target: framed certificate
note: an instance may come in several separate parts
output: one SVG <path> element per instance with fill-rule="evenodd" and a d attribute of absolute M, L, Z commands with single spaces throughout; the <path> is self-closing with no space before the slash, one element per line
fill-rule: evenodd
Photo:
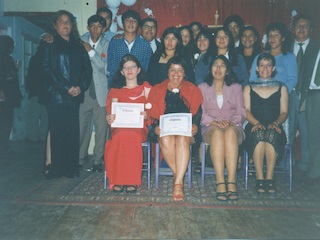
<path fill-rule="evenodd" d="M 159 126 L 161 131 L 160 133 L 160 137 L 170 135 L 179 135 L 192 137 L 192 114 L 190 113 L 175 113 L 173 114 L 169 114 L 161 115 L 160 118 L 160 124 Z"/>
<path fill-rule="evenodd" d="M 111 127 L 118 128 L 143 128 L 144 124 L 144 116 L 140 113 L 144 111 L 144 104 L 142 103 L 126 103 L 112 102 L 111 110 L 111 114 L 115 114 L 115 120 L 111 125 Z"/>

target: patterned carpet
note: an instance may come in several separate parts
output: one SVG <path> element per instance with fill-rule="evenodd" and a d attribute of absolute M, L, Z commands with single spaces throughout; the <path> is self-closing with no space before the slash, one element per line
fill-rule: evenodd
<path fill-rule="evenodd" d="M 151 173 L 151 188 L 147 189 L 147 178 L 145 172 L 143 175 L 142 184 L 137 193 L 133 194 L 122 193 L 116 194 L 108 189 L 104 189 L 103 178 L 103 173 L 94 173 L 83 171 L 80 178 L 72 179 L 63 178 L 59 179 L 45 180 L 41 181 L 38 186 L 18 198 L 17 202 L 44 204 L 73 204 L 77 205 L 90 204 L 102 205 L 109 204 L 150 206 L 148 205 L 165 206 L 174 205 L 198 208 L 233 208 L 256 209 L 291 209 L 300 210 L 320 211 L 319 192 L 312 192 L 312 189 L 298 183 L 294 182 L 293 191 L 289 192 L 288 182 L 281 179 L 276 179 L 278 190 L 276 197 L 271 198 L 266 194 L 258 197 L 254 190 L 254 176 L 250 177 L 248 190 L 245 190 L 244 182 L 239 176 L 238 183 L 239 201 L 234 201 L 220 202 L 215 199 L 215 183 L 213 174 L 206 176 L 204 189 L 201 186 L 201 180 L 199 172 L 192 175 L 192 182 L 191 189 L 188 189 L 186 182 L 184 187 L 185 193 L 185 200 L 181 203 L 175 203 L 172 201 L 173 183 L 173 178 L 169 176 L 160 176 L 159 185 L 159 189 L 155 189 L 154 172 Z"/>

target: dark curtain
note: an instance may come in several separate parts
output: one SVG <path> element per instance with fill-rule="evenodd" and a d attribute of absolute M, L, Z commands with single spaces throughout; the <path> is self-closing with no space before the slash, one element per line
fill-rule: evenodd
<path fill-rule="evenodd" d="M 121 4 L 118 13 L 118 15 L 122 14 L 125 10 L 130 9 L 136 10 L 140 13 L 142 18 L 149 17 L 144 11 L 145 8 L 150 8 L 153 12 L 154 17 L 158 22 L 159 27 L 158 36 L 160 37 L 164 29 L 170 26 L 187 25 L 192 21 L 196 21 L 200 22 L 204 25 L 212 25 L 216 22 L 214 17 L 217 9 L 219 13 L 218 25 L 223 23 L 223 20 L 231 14 L 239 14 L 247 25 L 252 24 L 258 29 L 262 37 L 266 26 L 269 22 L 280 21 L 290 27 L 292 9 L 296 9 L 300 13 L 310 14 L 314 19 L 316 23 L 319 18 L 318 14 L 320 9 L 320 0 L 310 0 L 306 1 L 300 0 L 137 0 L 134 6 L 128 7 Z M 98 7 L 105 6 L 105 0 L 98 0 Z"/>

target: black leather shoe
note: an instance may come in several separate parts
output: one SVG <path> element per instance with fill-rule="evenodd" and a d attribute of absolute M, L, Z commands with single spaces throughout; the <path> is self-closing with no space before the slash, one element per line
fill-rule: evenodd
<path fill-rule="evenodd" d="M 92 172 L 97 172 L 101 173 L 103 169 L 102 168 L 102 164 L 94 164 L 92 168 Z"/>

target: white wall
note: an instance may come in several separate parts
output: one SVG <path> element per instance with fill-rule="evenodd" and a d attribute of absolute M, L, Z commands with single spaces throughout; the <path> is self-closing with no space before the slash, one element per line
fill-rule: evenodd
<path fill-rule="evenodd" d="M 91 15 L 95 14 L 97 7 L 97 0 L 0 0 L 3 1 L 3 8 L 4 12 L 55 12 L 59 10 L 65 10 L 69 11 L 74 14 L 77 19 L 78 28 L 80 35 L 81 35 L 87 31 L 87 20 Z"/>

